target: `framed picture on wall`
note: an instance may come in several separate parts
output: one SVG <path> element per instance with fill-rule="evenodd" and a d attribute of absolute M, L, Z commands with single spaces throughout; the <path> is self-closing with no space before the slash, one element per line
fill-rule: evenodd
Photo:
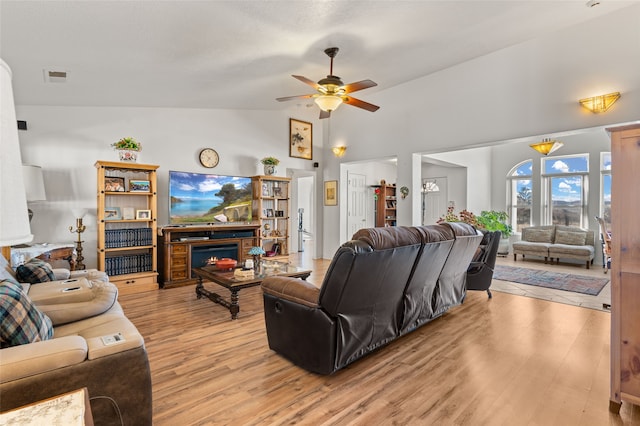
<path fill-rule="evenodd" d="M 300 158 L 310 160 L 312 160 L 312 123 L 298 120 L 290 118 L 290 132 L 289 137 L 290 157 Z"/>
<path fill-rule="evenodd" d="M 330 181 L 324 181 L 324 206 L 337 206 L 337 180 Z"/>

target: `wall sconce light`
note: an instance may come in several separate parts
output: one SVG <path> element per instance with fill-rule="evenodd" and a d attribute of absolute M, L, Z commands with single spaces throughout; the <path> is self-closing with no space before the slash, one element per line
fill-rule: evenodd
<path fill-rule="evenodd" d="M 75 231 L 71 225 L 68 230 L 72 233 L 77 233 L 76 248 L 77 255 L 75 265 L 75 270 L 82 270 L 87 269 L 83 262 L 84 258 L 82 254 L 83 249 L 82 244 L 81 234 L 86 230 L 86 226 L 83 223 L 83 217 L 87 214 L 88 210 L 86 209 L 72 209 L 73 214 L 76 218 L 76 227 Z"/>
<path fill-rule="evenodd" d="M 531 144 L 530 147 L 542 154 L 546 156 L 550 154 L 563 146 L 563 142 L 558 141 L 547 138 L 546 137 L 543 141 L 535 144 Z"/>
<path fill-rule="evenodd" d="M 332 150 L 333 154 L 337 157 L 343 157 L 346 151 L 347 147 L 345 146 L 335 146 L 337 147 L 333 147 Z"/>
<path fill-rule="evenodd" d="M 579 100 L 579 103 L 584 107 L 593 113 L 601 113 L 607 111 L 621 96 L 620 92 L 616 92 L 607 94 L 596 96 Z"/>

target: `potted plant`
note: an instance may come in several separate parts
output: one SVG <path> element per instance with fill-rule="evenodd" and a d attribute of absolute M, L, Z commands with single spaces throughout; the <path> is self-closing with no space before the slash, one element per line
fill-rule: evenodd
<path fill-rule="evenodd" d="M 137 157 L 142 148 L 142 145 L 132 137 L 125 137 L 116 142 L 110 145 L 115 149 L 118 150 L 119 154 L 120 161 L 135 162 L 137 161 Z"/>
<path fill-rule="evenodd" d="M 267 175 L 272 175 L 277 172 L 276 171 L 276 166 L 279 164 L 280 160 L 274 157 L 271 156 L 265 157 L 261 160 L 260 160 L 264 167 L 264 174 Z"/>
<path fill-rule="evenodd" d="M 490 211 L 482 211 L 480 216 L 476 217 L 479 227 L 491 231 L 500 231 L 502 235 L 499 245 L 498 252 L 499 254 L 504 255 L 508 254 L 509 250 L 509 242 L 508 238 L 512 232 L 512 226 L 506 223 L 508 219 L 508 214 L 503 211 L 496 211 L 492 210 Z"/>

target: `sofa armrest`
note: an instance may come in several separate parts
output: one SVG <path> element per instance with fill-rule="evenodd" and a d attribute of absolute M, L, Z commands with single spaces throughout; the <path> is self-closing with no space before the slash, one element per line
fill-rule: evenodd
<path fill-rule="evenodd" d="M 59 338 L 11 347 L 0 350 L 0 384 L 21 378 L 32 376 L 64 367 L 80 363 L 86 360 L 88 351 L 87 341 L 79 336 L 68 336 Z"/>
<path fill-rule="evenodd" d="M 108 282 L 109 280 L 108 276 L 105 272 L 94 269 L 87 269 L 89 270 L 84 270 L 70 271 L 70 276 L 68 277 L 73 279 L 82 278 L 86 278 L 93 281 L 99 281 Z"/>
<path fill-rule="evenodd" d="M 297 303 L 310 307 L 315 308 L 319 306 L 319 299 L 320 289 L 313 284 L 299 278 L 273 276 L 266 278 L 262 284 L 263 292 L 278 298 L 291 301 Z"/>

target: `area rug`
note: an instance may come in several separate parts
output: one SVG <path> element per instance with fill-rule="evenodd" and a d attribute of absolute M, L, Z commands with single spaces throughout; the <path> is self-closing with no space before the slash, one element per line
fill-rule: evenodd
<path fill-rule="evenodd" d="M 599 278 L 587 276 L 523 268 L 500 265 L 496 265 L 494 272 L 493 278 L 498 280 L 507 281 L 536 286 L 561 290 L 597 296 L 604 287 L 609 282 L 609 278 Z"/>

